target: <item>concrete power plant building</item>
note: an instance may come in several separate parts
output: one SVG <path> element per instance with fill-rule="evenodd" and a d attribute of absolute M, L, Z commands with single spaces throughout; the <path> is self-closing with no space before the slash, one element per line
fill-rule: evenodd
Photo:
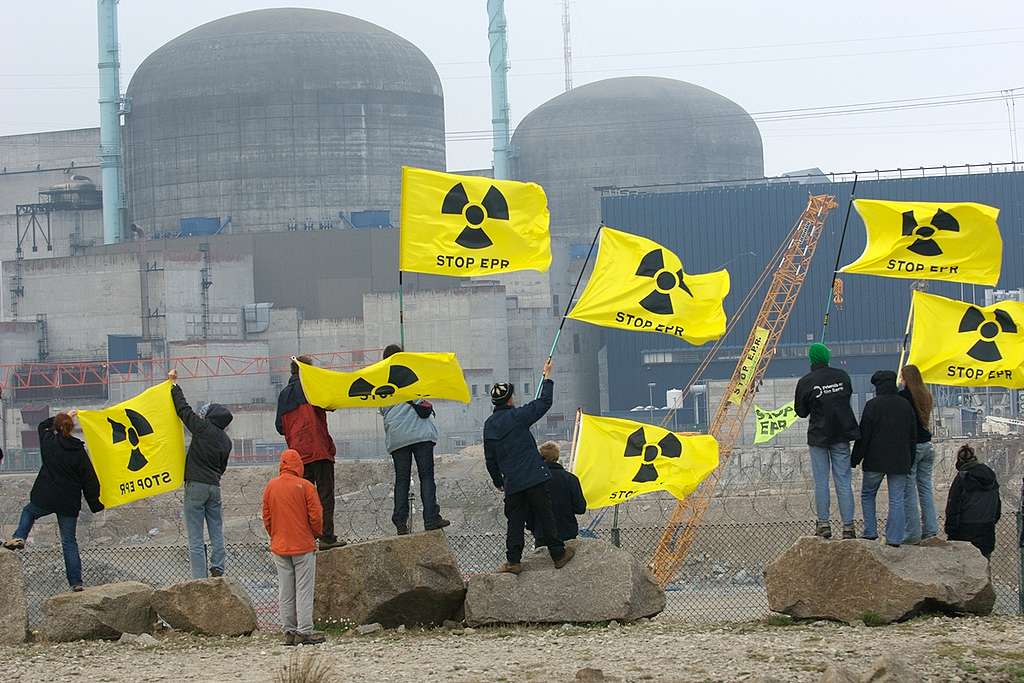
<path fill-rule="evenodd" d="M 443 90 L 434 66 L 418 48 L 390 31 L 354 17 L 312 9 L 267 9 L 225 17 L 197 27 L 156 50 L 137 69 L 126 92 L 131 111 L 125 117 L 129 218 L 147 232 L 177 231 L 180 219 L 215 216 L 233 232 L 301 230 L 311 221 L 316 228 L 345 226 L 351 212 L 388 211 L 392 221 L 397 217 L 401 165 L 445 169 Z"/>
<path fill-rule="evenodd" d="M 248 12 L 210 22 L 173 40 L 144 60 L 128 87 L 123 127 L 127 221 L 133 228 L 120 244 L 103 246 L 96 129 L 46 132 L 0 138 L 0 225 L 8 236 L 0 245 L 3 273 L 0 363 L 6 376 L 44 378 L 4 393 L 5 448 L 28 447 L 39 410 L 109 404 L 141 388 L 151 378 L 127 377 L 116 362 L 148 359 L 161 368 L 210 357 L 248 358 L 343 352 L 352 366 L 372 363 L 383 346 L 398 339 L 397 250 L 401 165 L 445 169 L 443 94 L 437 72 L 419 49 L 393 33 L 353 17 L 317 10 L 279 9 Z M 405 275 L 406 348 L 416 351 L 456 351 L 474 396 L 468 406 L 445 404 L 438 409 L 443 441 L 437 448 L 445 452 L 478 441 L 480 424 L 490 411 L 488 389 L 495 381 L 512 381 L 519 395 L 531 395 L 600 215 L 600 194 L 594 186 L 709 180 L 762 175 L 760 136 L 749 116 L 729 100 L 694 85 L 660 78 L 624 78 L 585 85 L 553 99 L 526 117 L 513 136 L 513 177 L 542 183 L 551 203 L 554 262 L 550 271 L 471 280 Z M 181 381 L 190 399 L 223 401 L 235 406 L 234 438 L 270 447 L 281 440 L 272 428 L 274 396 L 288 374 L 286 362 L 248 374 Z M 600 330 L 569 320 L 557 353 L 555 406 L 538 429 L 542 437 L 568 437 L 576 408 L 598 409 Z M 330 419 L 342 455 L 382 455 L 380 419 L 371 411 L 336 411 Z M 60 383 L 61 371 L 26 373 L 29 363 L 83 362 L 111 380 L 108 384 L 71 388 Z"/>

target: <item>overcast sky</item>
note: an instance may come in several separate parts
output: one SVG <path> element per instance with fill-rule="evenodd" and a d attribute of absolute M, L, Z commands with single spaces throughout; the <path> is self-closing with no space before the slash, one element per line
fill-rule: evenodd
<path fill-rule="evenodd" d="M 756 116 L 764 141 L 767 174 L 814 166 L 836 171 L 1011 160 L 1008 108 L 997 91 L 1024 86 L 1024 5 L 1020 0 L 865 0 L 837 3 L 803 1 L 573 0 L 572 35 L 576 85 L 621 75 L 657 75 L 689 81 L 722 93 Z M 98 125 L 95 3 L 90 0 L 5 1 L 5 28 L 0 48 L 0 135 Z M 337 0 L 333 2 L 307 2 L 303 5 L 351 14 L 383 26 L 417 44 L 435 64 L 444 85 L 450 169 L 490 166 L 490 141 L 478 139 L 459 141 L 459 132 L 490 128 L 486 0 Z M 507 0 L 511 53 L 510 96 L 514 122 L 563 90 L 561 0 Z M 122 48 L 122 90 L 140 62 L 163 43 L 202 23 L 234 13 L 285 4 L 255 0 L 121 0 L 120 37 Z M 890 101 L 889 110 L 848 115 L 768 120 L 771 111 Z M 906 108 L 906 99 L 935 98 L 928 107 Z M 1024 124 L 1024 87 L 1016 94 L 1022 111 L 1016 118 Z M 991 101 L 951 105 L 949 101 L 993 97 Z"/>

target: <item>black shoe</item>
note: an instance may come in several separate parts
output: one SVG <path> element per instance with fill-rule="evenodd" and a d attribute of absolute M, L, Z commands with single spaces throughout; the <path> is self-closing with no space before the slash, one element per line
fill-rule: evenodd
<path fill-rule="evenodd" d="M 440 529 L 449 526 L 451 523 L 451 521 L 440 517 L 438 519 L 430 523 L 425 525 L 425 530 L 430 531 Z"/>
<path fill-rule="evenodd" d="M 842 533 L 842 539 L 856 539 L 856 535 L 855 528 L 851 526 L 849 527 L 844 526 Z"/>
<path fill-rule="evenodd" d="M 308 634 L 295 633 L 293 637 L 295 641 L 295 645 L 313 645 L 325 643 L 326 638 L 324 633 L 317 631 L 313 631 Z"/>
<path fill-rule="evenodd" d="M 397 535 L 401 536 L 410 534 L 410 530 L 408 526 L 404 525 L 396 525 Z"/>
<path fill-rule="evenodd" d="M 298 645 L 296 634 L 290 631 L 289 631 L 284 634 L 283 644 L 290 647 Z"/>
<path fill-rule="evenodd" d="M 223 577 L 224 573 L 223 569 L 215 567 L 211 567 L 209 570 L 209 576 L 212 578 Z"/>
<path fill-rule="evenodd" d="M 889 547 L 898 548 L 900 547 L 900 544 L 887 543 L 886 545 Z"/>
<path fill-rule="evenodd" d="M 832 535 L 831 528 L 829 524 L 825 523 L 818 523 L 816 527 L 815 535 L 824 539 L 831 539 Z"/>

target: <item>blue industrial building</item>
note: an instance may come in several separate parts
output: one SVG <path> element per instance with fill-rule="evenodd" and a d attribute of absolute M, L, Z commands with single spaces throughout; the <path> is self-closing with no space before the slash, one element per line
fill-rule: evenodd
<path fill-rule="evenodd" d="M 798 377 L 807 371 L 806 345 L 819 337 L 852 182 L 799 182 L 782 178 L 745 184 L 670 192 L 621 191 L 609 192 L 602 198 L 602 218 L 605 224 L 648 237 L 677 252 L 687 272 L 700 273 L 725 267 L 730 271 L 732 287 L 725 304 L 729 320 L 806 205 L 808 194 L 833 194 L 839 206 L 829 216 L 809 274 L 766 377 Z M 844 302 L 841 310 L 832 310 L 827 336 L 836 365 L 846 368 L 854 380 L 855 392 L 868 392 L 870 374 L 878 368 L 895 368 L 906 322 L 912 281 L 843 274 Z M 999 207 L 1004 252 L 999 290 L 1024 288 L 1024 172 L 1011 171 L 859 181 L 857 197 L 910 201 L 974 201 Z M 656 382 L 659 388 L 684 387 L 711 344 L 696 348 L 666 335 L 636 333 L 604 329 L 607 358 L 608 411 L 618 412 L 649 403 L 648 382 Z M 697 380 L 728 380 L 764 297 L 761 291 L 725 342 L 716 362 Z M 865 230 L 855 210 L 851 213 L 841 264 L 851 263 L 865 247 Z M 927 290 L 946 296 L 985 303 L 984 287 L 929 281 Z"/>

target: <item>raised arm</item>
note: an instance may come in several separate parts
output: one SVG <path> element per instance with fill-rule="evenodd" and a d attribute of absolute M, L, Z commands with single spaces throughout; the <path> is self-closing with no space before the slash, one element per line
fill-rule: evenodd
<path fill-rule="evenodd" d="M 205 430 L 207 426 L 207 422 L 196 414 L 186 400 L 181 389 L 177 384 L 173 384 L 171 390 L 171 394 L 174 405 L 175 411 L 190 433 L 195 434 Z"/>

